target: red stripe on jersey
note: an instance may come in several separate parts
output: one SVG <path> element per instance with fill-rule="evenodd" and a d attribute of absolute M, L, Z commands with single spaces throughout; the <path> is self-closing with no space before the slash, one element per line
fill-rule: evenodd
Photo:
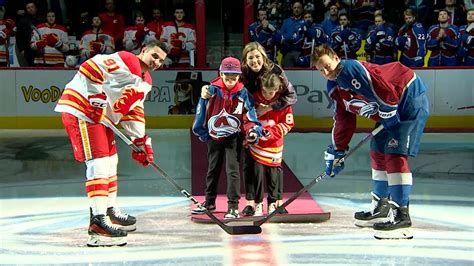
<path fill-rule="evenodd" d="M 104 81 L 104 77 L 103 73 L 99 67 L 92 60 L 88 60 L 82 64 L 81 65 L 79 69 L 79 72 L 83 74 L 85 77 L 93 82 L 98 84 L 102 84 Z"/>

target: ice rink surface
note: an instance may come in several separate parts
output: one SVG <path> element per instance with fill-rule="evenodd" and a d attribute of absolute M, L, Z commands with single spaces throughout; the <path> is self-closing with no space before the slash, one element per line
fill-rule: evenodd
<path fill-rule="evenodd" d="M 217 225 L 192 223 L 189 216 L 191 203 L 153 170 L 140 168 L 130 158 L 130 152 L 124 144 L 119 143 L 119 203 L 123 210 L 137 217 L 137 231 L 129 234 L 127 246 L 110 248 L 87 248 L 88 204 L 84 191 L 84 166 L 74 162 L 68 140 L 63 131 L 0 131 L 0 264 L 136 265 L 395 265 L 474 265 L 474 221 L 473 194 L 474 134 L 425 134 L 419 156 L 410 161 L 414 176 L 414 187 L 410 204 L 410 210 L 413 226 L 414 240 L 375 240 L 371 229 L 354 227 L 352 219 L 353 212 L 368 208 L 370 197 L 370 168 L 367 145 L 347 160 L 345 172 L 333 179 L 323 179 L 309 191 L 325 211 L 331 212 L 331 220 L 315 224 L 264 224 L 262 234 L 233 236 L 227 234 Z M 190 191 L 191 175 L 189 134 L 188 130 L 157 130 L 151 132 L 158 163 L 182 186 Z M 323 170 L 322 152 L 330 139 L 330 135 L 322 133 L 293 133 L 286 137 L 285 160 L 304 185 L 308 183 Z M 366 134 L 362 133 L 354 136 L 352 146 Z"/>

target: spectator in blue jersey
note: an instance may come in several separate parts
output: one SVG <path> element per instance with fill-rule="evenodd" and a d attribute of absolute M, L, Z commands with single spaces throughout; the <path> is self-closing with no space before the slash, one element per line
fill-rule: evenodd
<path fill-rule="evenodd" d="M 258 42 L 264 47 L 268 57 L 270 60 L 275 61 L 277 49 L 277 47 L 273 40 L 279 40 L 277 43 L 281 42 L 281 34 L 275 25 L 268 20 L 267 15 L 267 8 L 260 8 L 258 11 L 258 20 L 251 24 L 250 24 L 248 29 L 249 33 L 250 40 L 253 42 Z"/>
<path fill-rule="evenodd" d="M 426 32 L 422 24 L 415 21 L 415 16 L 414 12 L 410 9 L 406 9 L 404 12 L 404 16 L 405 24 L 400 28 L 397 36 L 395 40 L 395 44 L 399 51 L 401 51 L 400 62 L 406 66 L 411 67 L 422 67 L 424 64 L 424 58 L 426 54 L 425 44 L 426 40 Z"/>
<path fill-rule="evenodd" d="M 216 201 L 219 178 L 225 157 L 225 166 L 227 178 L 227 188 L 228 210 L 224 217 L 226 219 L 239 218 L 240 180 L 239 165 L 242 146 L 241 135 L 245 135 L 248 144 L 256 143 L 261 135 L 261 124 L 257 118 L 253 98 L 240 80 L 241 70 L 240 62 L 237 58 L 227 57 L 222 60 L 219 70 L 219 77 L 213 80 L 208 88 L 208 93 L 212 96 L 208 99 L 200 98 L 196 111 L 196 115 L 192 129 L 194 134 L 198 136 L 201 141 L 207 142 L 208 152 L 208 170 L 206 178 L 205 202 L 199 207 L 191 211 L 196 214 L 204 214 L 206 209 L 213 212 L 216 208 Z"/>
<path fill-rule="evenodd" d="M 339 27 L 339 10 L 337 6 L 338 5 L 331 5 L 329 9 L 329 17 L 325 19 L 322 23 L 322 26 L 325 32 L 325 33 L 329 35 L 338 25 Z"/>
<path fill-rule="evenodd" d="M 332 143 L 328 146 L 324 156 L 326 168 L 325 175 L 333 177 L 344 169 L 344 161 L 341 161 L 349 147 L 349 143 L 356 129 L 357 115 L 366 117 L 376 121 L 376 128 L 382 123 L 383 129 L 371 139 L 370 152 L 373 187 L 371 208 L 367 211 L 362 211 L 354 213 L 355 225 L 362 227 L 372 227 L 375 231 L 375 239 L 411 239 L 414 235 L 409 231 L 412 225 L 409 213 L 409 197 L 412 189 L 413 179 L 408 163 L 408 156 L 416 156 L 418 152 L 422 134 L 429 114 L 429 105 L 426 93 L 426 86 L 413 70 L 397 62 L 380 65 L 354 60 L 341 60 L 334 50 L 325 44 L 314 49 L 313 57 L 313 65 L 327 81 L 327 93 L 335 102 L 335 109 L 334 122 L 332 130 Z"/>
<path fill-rule="evenodd" d="M 329 37 L 325 33 L 321 25 L 319 24 L 313 23 L 313 18 L 311 12 L 305 11 L 303 16 L 305 21 L 304 28 L 305 35 L 303 42 L 302 51 L 300 55 L 297 59 L 296 64 L 299 67 L 310 67 L 311 55 L 313 48 L 322 44 L 329 43 Z"/>
<path fill-rule="evenodd" d="M 336 52 L 340 58 L 345 58 L 356 59 L 357 57 L 356 52 L 360 49 L 361 45 L 361 37 L 358 31 L 350 27 L 350 21 L 347 14 L 341 13 L 339 16 L 339 21 L 340 25 L 330 34 L 331 46 Z"/>
<path fill-rule="evenodd" d="M 431 50 L 431 54 L 428 62 L 428 66 L 456 66 L 458 63 L 457 57 L 457 53 L 459 46 L 460 42 L 459 35 L 459 31 L 457 26 L 449 24 L 449 13 L 443 9 L 439 11 L 438 18 L 439 23 L 431 26 L 428 31 L 427 38 L 427 44 L 426 42 L 427 49 Z"/>
<path fill-rule="evenodd" d="M 283 37 L 282 42 L 283 45 L 281 50 L 283 55 L 282 64 L 283 67 L 292 67 L 296 66 L 296 60 L 300 55 L 302 48 L 304 37 L 304 32 L 303 28 L 304 24 L 303 13 L 303 5 L 302 1 L 295 1 L 292 5 L 292 9 L 293 15 L 289 18 L 285 19 L 281 28 L 281 32 Z"/>
<path fill-rule="evenodd" d="M 370 30 L 366 39 L 365 49 L 367 53 L 369 62 L 377 64 L 385 64 L 394 61 L 395 55 L 394 39 L 395 37 L 394 31 L 385 22 L 382 15 L 378 13 L 374 18 L 375 27 Z"/>
<path fill-rule="evenodd" d="M 470 66 L 474 66 L 474 9 L 469 9 L 466 16 L 467 18 L 467 25 L 463 25 L 460 29 L 460 33 L 461 43 L 459 51 L 459 55 L 462 60 L 463 65 Z"/>

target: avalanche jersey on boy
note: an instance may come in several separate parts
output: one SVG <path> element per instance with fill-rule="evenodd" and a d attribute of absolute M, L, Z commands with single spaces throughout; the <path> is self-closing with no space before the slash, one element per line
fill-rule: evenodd
<path fill-rule="evenodd" d="M 74 77 L 65 87 L 65 89 L 54 111 L 69 113 L 81 119 L 92 122 L 90 118 L 87 110 L 90 105 L 88 96 L 104 92 L 107 96 L 108 105 L 106 109 L 106 113 L 107 119 L 111 120 L 115 125 L 121 122 L 121 124 L 131 137 L 143 137 L 145 134 L 145 122 L 143 105 L 145 97 L 152 87 L 152 80 L 150 74 L 141 72 L 140 61 L 133 53 L 122 51 L 108 55 L 97 55 L 83 63 Z M 124 115 L 117 110 L 121 103 L 132 97 L 137 97 L 137 100 L 130 105 Z"/>
<path fill-rule="evenodd" d="M 196 114 L 192 129 L 194 134 L 198 136 L 201 141 L 208 141 L 209 139 L 220 140 L 242 132 L 247 133 L 247 131 L 256 126 L 262 125 L 258 120 L 255 111 L 253 99 L 249 94 L 247 90 L 240 81 L 230 90 L 226 88 L 224 83 L 220 77 L 212 81 L 208 89 L 212 97 L 207 99 L 200 98 L 196 110 Z M 244 115 L 246 119 L 244 121 Z"/>
<path fill-rule="evenodd" d="M 409 86 L 414 82 L 417 77 L 414 71 L 398 62 L 395 62 L 383 65 L 377 65 L 355 60 L 341 60 L 342 69 L 335 81 L 328 81 L 327 88 L 329 95 L 336 101 L 335 114 L 336 118 L 332 133 L 333 141 L 336 150 L 347 150 L 349 142 L 353 134 L 356 127 L 356 115 L 360 115 L 377 121 L 395 116 L 398 110 L 400 116 L 400 120 L 404 120 L 404 114 L 401 109 L 408 113 L 411 108 L 406 108 L 405 104 L 407 100 L 411 101 L 417 96 L 422 94 L 426 91 L 424 86 Z M 393 79 L 394 75 L 399 78 Z"/>

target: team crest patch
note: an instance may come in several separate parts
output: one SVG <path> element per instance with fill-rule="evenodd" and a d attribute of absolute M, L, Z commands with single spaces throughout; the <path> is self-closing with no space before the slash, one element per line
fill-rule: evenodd
<path fill-rule="evenodd" d="M 397 148 L 398 146 L 398 140 L 397 140 L 393 138 L 388 142 L 388 145 L 386 145 L 390 148 Z"/>

